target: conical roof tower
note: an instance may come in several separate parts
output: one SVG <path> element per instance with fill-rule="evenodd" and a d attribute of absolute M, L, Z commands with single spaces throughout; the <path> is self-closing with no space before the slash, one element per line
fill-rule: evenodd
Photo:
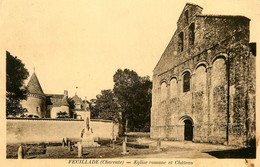
<path fill-rule="evenodd" d="M 44 95 L 43 91 L 40 84 L 35 72 L 34 72 L 31 77 L 29 82 L 27 86 L 28 88 L 29 93 L 31 94 Z"/>
<path fill-rule="evenodd" d="M 46 117 L 46 97 L 42 89 L 38 79 L 35 72 L 34 72 L 31 77 L 27 85 L 28 91 L 27 99 L 22 103 L 23 107 L 27 109 L 28 113 L 26 114 L 30 114 L 37 115 L 41 118 Z"/>

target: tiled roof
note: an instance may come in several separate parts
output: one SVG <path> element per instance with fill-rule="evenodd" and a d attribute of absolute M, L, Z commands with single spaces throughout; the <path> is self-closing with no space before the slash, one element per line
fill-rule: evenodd
<path fill-rule="evenodd" d="M 67 97 L 65 96 L 64 95 L 61 101 L 61 105 L 64 106 L 69 106 L 69 104 L 67 100 Z"/>
<path fill-rule="evenodd" d="M 72 98 L 72 101 L 73 99 L 74 103 L 84 105 L 84 104 L 81 98 L 76 95 L 78 94 L 75 94 Z"/>
<path fill-rule="evenodd" d="M 251 20 L 250 19 L 244 16 L 238 15 L 222 15 L 208 14 L 200 14 L 195 16 L 200 17 L 208 17 L 223 18 L 232 18 L 230 19 L 234 18 L 245 19 Z"/>
<path fill-rule="evenodd" d="M 46 94 L 47 99 L 46 103 L 47 101 L 47 105 L 62 106 L 68 106 L 69 104 L 67 100 L 67 97 L 62 94 Z"/>
<path fill-rule="evenodd" d="M 29 93 L 33 94 L 44 95 L 44 94 L 38 79 L 35 73 L 33 73 L 27 86 L 29 91 Z"/>

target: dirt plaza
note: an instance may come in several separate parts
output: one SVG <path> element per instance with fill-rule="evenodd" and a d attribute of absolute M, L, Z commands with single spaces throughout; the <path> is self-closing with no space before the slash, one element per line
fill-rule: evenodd
<path fill-rule="evenodd" d="M 196 143 L 189 141 L 161 141 L 161 148 L 159 151 L 157 148 L 157 140 L 149 138 L 149 134 L 133 133 L 129 133 L 127 143 L 127 150 L 128 154 L 124 155 L 122 153 L 122 142 L 123 138 L 119 138 L 115 143 L 114 148 L 110 141 L 100 141 L 101 147 L 91 148 L 83 148 L 83 156 L 80 158 L 87 159 L 117 158 L 193 158 L 249 158 L 256 158 L 256 148 L 244 148 L 236 146 L 229 146 L 217 144 L 201 143 Z M 43 149 L 43 144 L 26 144 L 23 146 L 24 150 L 24 159 L 65 159 L 69 158 L 78 159 L 78 150 L 74 148 L 69 149 L 68 147 L 64 146 L 60 143 L 45 143 L 46 149 L 45 153 Z M 16 159 L 17 155 L 18 145 L 7 145 L 6 157 L 12 159 Z"/>

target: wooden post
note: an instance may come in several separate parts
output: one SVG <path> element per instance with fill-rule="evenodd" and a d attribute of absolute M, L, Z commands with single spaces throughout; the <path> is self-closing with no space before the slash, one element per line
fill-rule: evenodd
<path fill-rule="evenodd" d="M 160 151 L 161 151 L 161 139 L 159 139 L 161 138 L 157 139 L 157 150 Z"/>
<path fill-rule="evenodd" d="M 127 154 L 127 150 L 126 143 L 124 140 L 122 146 L 123 151 L 122 154 Z"/>
<path fill-rule="evenodd" d="M 113 139 L 112 143 L 113 141 L 112 145 L 113 143 L 113 149 L 115 149 L 115 141 Z"/>
<path fill-rule="evenodd" d="M 78 142 L 78 157 L 82 157 L 83 153 L 83 149 L 81 143 L 82 142 Z"/>
<path fill-rule="evenodd" d="M 128 119 L 126 117 L 126 125 L 125 129 L 126 127 L 125 131 L 125 135 L 127 135 L 127 131 L 128 123 Z"/>
<path fill-rule="evenodd" d="M 62 147 L 65 147 L 65 141 L 63 137 L 62 143 Z"/>
<path fill-rule="evenodd" d="M 68 139 L 69 138 L 65 137 L 65 146 L 69 145 L 68 144 Z"/>
<path fill-rule="evenodd" d="M 18 159 L 24 159 L 24 154 L 22 146 L 23 145 L 19 145 L 18 152 Z"/>
<path fill-rule="evenodd" d="M 43 154 L 46 154 L 47 151 L 47 147 L 45 143 L 44 142 L 43 149 Z"/>
<path fill-rule="evenodd" d="M 69 139 L 68 144 L 68 151 L 71 151 L 71 141 Z"/>

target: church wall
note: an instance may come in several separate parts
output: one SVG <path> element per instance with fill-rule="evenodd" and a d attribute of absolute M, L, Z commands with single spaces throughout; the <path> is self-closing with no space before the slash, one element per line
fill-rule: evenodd
<path fill-rule="evenodd" d="M 153 89 L 151 117 L 151 138 L 158 138 L 164 128 L 166 135 L 159 137 L 175 140 L 184 140 L 184 129 L 180 121 L 181 117 L 187 115 L 193 120 L 193 142 L 205 142 L 244 146 L 249 144 L 254 140 L 255 136 L 255 57 L 248 53 L 249 33 L 249 19 L 244 17 L 220 16 L 199 16 L 191 18 L 189 24 L 195 23 L 195 41 L 194 46 L 190 45 L 189 40 L 189 27 L 186 23 L 182 22 L 183 16 L 181 15 L 176 32 L 175 33 L 157 65 L 154 70 L 153 81 Z M 191 75 L 191 90 L 187 92 L 183 92 L 183 80 L 182 76 L 184 71 L 190 71 Z M 167 84 L 167 98 L 162 103 L 160 100 L 161 84 L 164 80 Z M 181 31 L 184 35 L 183 51 L 178 51 L 178 36 Z M 177 86 L 177 92 L 172 93 L 172 85 Z M 170 80 L 174 77 L 177 77 L 177 85 Z"/>
<path fill-rule="evenodd" d="M 255 92 L 256 88 L 256 68 L 255 63 L 256 57 L 253 55 L 251 53 L 248 59 L 248 74 L 250 74 L 251 75 L 247 75 L 248 93 L 247 110 L 248 108 L 248 139 L 249 145 L 255 145 L 256 133 L 255 135 L 256 127 L 256 96 Z"/>
<path fill-rule="evenodd" d="M 208 121 L 209 123 L 208 116 L 208 108 L 207 81 L 207 75 L 206 66 L 207 65 L 203 64 L 196 68 L 193 77 L 193 83 L 194 87 L 193 88 L 194 112 L 194 122 L 196 122 L 194 129 L 195 130 L 194 141 L 198 141 L 207 142 L 208 140 Z"/>
<path fill-rule="evenodd" d="M 53 142 L 57 142 L 61 143 L 63 138 L 67 137 L 72 138 L 79 138 L 81 134 L 82 129 L 84 128 L 85 124 L 83 120 L 59 119 L 33 119 L 11 118 L 7 118 L 6 122 L 7 124 L 6 138 L 7 144 L 16 143 L 30 143 Z M 113 121 L 97 120 L 91 120 L 90 125 L 93 130 L 95 138 L 99 137 L 102 139 L 110 139 L 114 128 L 114 134 L 118 137 L 119 127 L 118 123 L 113 125 Z"/>
<path fill-rule="evenodd" d="M 211 87 L 209 91 L 211 96 L 210 101 L 210 116 L 209 127 L 210 131 L 209 132 L 209 142 L 216 143 L 225 143 L 226 139 L 227 121 L 227 85 L 226 72 L 226 68 L 225 59 L 221 58 L 217 58 L 213 63 L 211 70 Z"/>

